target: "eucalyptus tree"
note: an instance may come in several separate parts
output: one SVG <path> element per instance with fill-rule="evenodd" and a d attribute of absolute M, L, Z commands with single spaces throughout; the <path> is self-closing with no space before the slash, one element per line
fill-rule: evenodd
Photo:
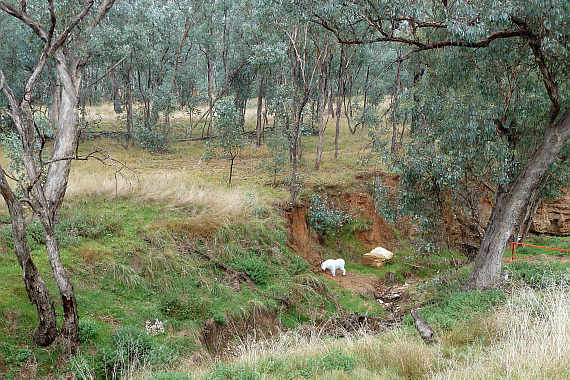
<path fill-rule="evenodd" d="M 230 162 L 228 181 L 228 185 L 231 186 L 234 164 L 235 160 L 241 153 L 246 146 L 248 142 L 246 138 L 242 133 L 240 121 L 242 114 L 237 108 L 234 100 L 230 98 L 225 98 L 217 103 L 215 108 L 213 137 L 215 138 L 206 142 L 204 158 L 208 163 L 215 158 L 223 158 Z"/>
<path fill-rule="evenodd" d="M 58 334 L 69 341 L 70 350 L 74 350 L 79 341 L 77 302 L 72 284 L 61 261 L 59 248 L 54 229 L 64 197 L 78 136 L 78 92 L 83 71 L 90 53 L 86 46 L 93 28 L 103 20 L 113 5 L 115 0 L 100 1 L 97 8 L 94 0 L 78 4 L 74 2 L 48 0 L 28 4 L 24 1 L 17 5 L 13 2 L 0 1 L 0 11 L 18 20 L 33 31 L 34 37 L 43 45 L 32 66 L 17 68 L 28 73 L 23 90 L 17 97 L 0 66 L 0 88 L 9 105 L 9 114 L 18 132 L 23 152 L 23 160 L 28 182 L 20 185 L 24 196 L 19 199 L 8 182 L 8 173 L 0 166 L 0 190 L 10 212 L 14 244 L 14 252 L 23 271 L 24 284 L 30 301 L 36 305 L 40 324 L 34 333 L 34 343 L 45 346 L 52 343 Z M 42 139 L 34 122 L 34 88 L 50 61 L 54 64 L 61 86 L 61 101 L 54 147 L 49 160 L 44 162 L 34 149 L 36 138 Z M 58 333 L 55 307 L 49 296 L 49 292 L 38 269 L 30 256 L 30 248 L 27 242 L 24 203 L 30 207 L 43 226 L 47 254 L 54 278 L 58 287 L 63 308 L 63 319 Z M 43 175 L 46 182 L 39 181 Z M 11 48 L 18 49 L 18 45 Z"/>
<path fill-rule="evenodd" d="M 438 80 L 429 100 L 424 98 L 422 111 L 433 116 L 425 121 L 424 127 L 433 127 L 432 147 L 437 151 L 441 136 L 439 126 L 446 125 L 448 131 L 478 143 L 480 159 L 489 158 L 488 167 L 500 170 L 491 183 L 486 183 L 495 201 L 492 214 L 481 243 L 468 284 L 470 288 L 488 289 L 499 281 L 503 252 L 521 213 L 548 176 L 549 170 L 563 159 L 560 154 L 570 136 L 570 115 L 567 79 L 570 67 L 568 37 L 570 10 L 566 0 L 518 0 L 507 2 L 482 1 L 476 2 L 454 2 L 427 0 L 410 3 L 367 0 L 335 3 L 331 1 L 311 3 L 315 21 L 335 34 L 338 40 L 346 44 L 394 42 L 402 45 L 402 54 L 398 61 L 404 61 L 419 53 L 427 63 L 425 71 Z M 464 146 L 458 145 L 458 149 L 445 152 L 445 160 L 455 161 Z M 488 148 L 501 154 L 487 156 Z M 448 107 L 440 108 L 440 99 L 444 99 Z"/>
<path fill-rule="evenodd" d="M 262 45 L 260 47 L 272 47 L 280 50 L 269 51 L 271 56 L 283 58 L 279 67 L 271 70 L 275 93 L 270 101 L 276 119 L 283 129 L 289 141 L 290 151 L 291 173 L 289 180 L 291 192 L 290 204 L 295 205 L 299 189 L 298 161 L 301 150 L 300 146 L 306 107 L 315 90 L 315 86 L 318 80 L 318 68 L 327 57 L 326 49 L 320 49 L 314 40 L 315 26 L 305 12 L 301 12 L 291 4 L 270 0 L 260 2 L 260 15 L 265 20 L 266 26 L 275 32 L 273 41 L 281 42 Z"/>

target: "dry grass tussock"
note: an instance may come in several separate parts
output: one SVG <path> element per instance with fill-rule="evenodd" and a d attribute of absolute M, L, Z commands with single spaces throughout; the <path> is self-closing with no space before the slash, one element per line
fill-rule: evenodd
<path fill-rule="evenodd" d="M 292 367 L 302 367 L 311 360 L 324 357 L 328 354 L 338 353 L 357 359 L 356 367 L 350 374 L 345 372 L 342 378 L 349 379 L 363 378 L 370 379 L 398 379 L 421 378 L 423 374 L 428 373 L 431 365 L 439 354 L 439 349 L 435 346 L 425 345 L 420 339 L 401 330 L 394 330 L 380 335 L 369 331 L 361 331 L 347 334 L 343 339 L 335 339 L 323 336 L 324 332 L 316 327 L 299 330 L 283 332 L 276 338 L 258 341 L 254 340 L 240 342 L 232 350 L 237 357 L 234 363 L 245 367 L 254 368 L 270 358 L 276 358 L 284 360 Z M 204 373 L 208 368 L 186 368 L 196 376 Z M 331 372 L 321 374 L 327 379 Z"/>
<path fill-rule="evenodd" d="M 147 171 L 140 174 L 124 177 L 99 171 L 90 174 L 83 169 L 72 170 L 66 195 L 68 199 L 89 197 L 103 197 L 107 198 L 122 197 L 133 197 L 140 201 L 150 201 L 167 205 L 171 207 L 185 207 L 190 209 L 207 211 L 210 218 L 225 218 L 233 220 L 247 215 L 259 200 L 257 193 L 254 189 L 241 186 L 229 187 L 222 185 L 205 184 L 189 174 L 182 172 L 157 172 Z"/>
<path fill-rule="evenodd" d="M 456 360 L 448 364 L 448 370 L 433 375 L 432 379 L 557 379 L 570 378 L 570 327 L 568 323 L 570 319 L 570 286 L 552 286 L 542 292 L 526 288 L 515 291 L 516 295 L 510 299 L 504 307 L 494 315 L 502 328 L 502 335 L 497 343 L 469 356 L 466 360 Z"/>

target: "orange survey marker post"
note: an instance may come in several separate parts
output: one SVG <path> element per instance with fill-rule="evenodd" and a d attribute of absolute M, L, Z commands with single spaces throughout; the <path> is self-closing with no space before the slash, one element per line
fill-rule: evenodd
<path fill-rule="evenodd" d="M 523 243 L 513 242 L 511 244 L 511 260 L 507 260 L 507 262 L 513 262 L 520 259 L 516 259 L 516 246 L 518 245 L 544 249 L 551 250 L 567 252 L 570 252 L 570 250 L 548 247 L 533 245 Z"/>

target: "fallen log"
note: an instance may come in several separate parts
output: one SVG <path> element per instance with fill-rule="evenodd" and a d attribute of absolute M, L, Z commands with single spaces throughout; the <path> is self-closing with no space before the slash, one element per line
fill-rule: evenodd
<path fill-rule="evenodd" d="M 436 343 L 435 335 L 433 330 L 426 320 L 419 314 L 418 309 L 413 309 L 411 312 L 414 321 L 414 325 L 417 330 L 424 341 L 429 344 Z"/>

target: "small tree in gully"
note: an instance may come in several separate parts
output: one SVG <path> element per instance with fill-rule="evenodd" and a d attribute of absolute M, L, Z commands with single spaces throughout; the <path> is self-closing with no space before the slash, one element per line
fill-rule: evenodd
<path fill-rule="evenodd" d="M 227 98 L 220 101 L 215 107 L 214 122 L 213 140 L 209 140 L 205 145 L 205 152 L 203 157 L 208 164 L 213 158 L 222 158 L 228 160 L 230 164 L 229 173 L 228 185 L 231 186 L 234 162 L 241 153 L 248 143 L 247 139 L 243 135 L 243 130 L 240 122 L 242 117 L 241 113 L 237 109 L 232 98 Z"/>

